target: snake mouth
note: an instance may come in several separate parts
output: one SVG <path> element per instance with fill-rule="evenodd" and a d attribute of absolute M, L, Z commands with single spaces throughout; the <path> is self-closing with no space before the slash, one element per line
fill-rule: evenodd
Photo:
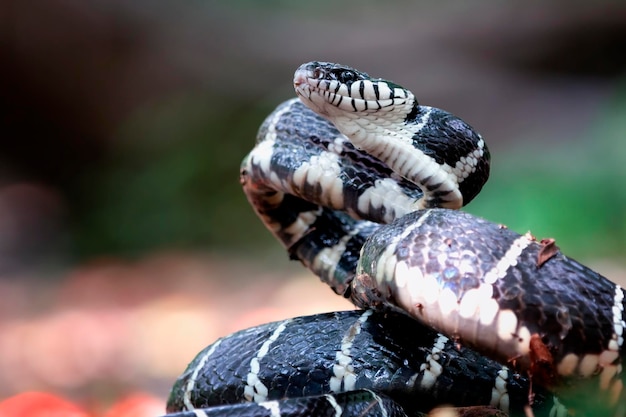
<path fill-rule="evenodd" d="M 299 69 L 295 73 L 293 83 L 295 91 L 298 96 L 301 96 L 306 98 L 310 97 L 311 89 L 312 86 L 309 81 L 306 73 L 305 73 Z"/>

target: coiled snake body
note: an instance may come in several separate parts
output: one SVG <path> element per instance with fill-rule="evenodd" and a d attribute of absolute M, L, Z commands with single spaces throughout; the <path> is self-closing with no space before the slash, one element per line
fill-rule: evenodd
<path fill-rule="evenodd" d="M 561 402 L 576 409 L 578 396 L 571 391 L 585 380 L 585 403 L 606 409 L 614 416 L 626 415 L 621 366 L 624 355 L 624 291 L 617 285 L 559 252 L 552 241 L 537 242 L 531 235 L 519 235 L 503 227 L 455 210 L 475 198 L 489 175 L 489 153 L 483 139 L 468 124 L 443 110 L 419 105 L 411 92 L 395 84 L 337 64 L 313 62 L 301 66 L 295 73 L 294 84 L 299 98 L 282 103 L 262 124 L 255 147 L 242 163 L 241 180 L 246 196 L 263 222 L 288 250 L 292 258 L 300 260 L 335 291 L 366 310 L 298 318 L 249 329 L 224 338 L 203 350 L 173 386 L 167 411 L 188 415 L 373 415 L 397 415 L 426 411 L 438 404 L 495 406 L 511 414 L 565 416 L 568 412 Z M 244 402 L 236 406 L 210 406 Z"/>

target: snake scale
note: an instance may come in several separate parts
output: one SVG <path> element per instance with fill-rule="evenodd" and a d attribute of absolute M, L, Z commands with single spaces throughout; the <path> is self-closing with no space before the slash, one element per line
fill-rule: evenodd
<path fill-rule="evenodd" d="M 504 227 L 457 210 L 477 196 L 489 175 L 490 155 L 483 138 L 465 122 L 444 110 L 420 105 L 410 91 L 390 81 L 375 78 L 347 66 L 312 61 L 297 68 L 293 81 L 298 98 L 283 103 L 262 123 L 254 150 L 242 161 L 241 180 L 245 194 L 258 216 L 294 259 L 299 260 L 332 289 L 364 310 L 300 317 L 250 328 L 220 339 L 199 353 L 172 387 L 167 410 L 171 416 L 393 416 L 416 415 L 439 405 L 496 407 L 509 414 L 559 417 L 570 415 L 626 416 L 626 402 L 621 371 L 624 355 L 624 290 L 604 277 L 562 254 L 551 240 L 537 241 L 531 234 L 520 235 Z"/>

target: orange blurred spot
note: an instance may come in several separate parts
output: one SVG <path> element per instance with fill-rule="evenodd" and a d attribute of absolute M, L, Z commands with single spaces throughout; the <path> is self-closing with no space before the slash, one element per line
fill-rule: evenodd
<path fill-rule="evenodd" d="M 6 399 L 0 403 L 0 417 L 90 417 L 88 413 L 73 403 L 67 400 L 49 393 L 37 392 L 25 392 Z"/>
<path fill-rule="evenodd" d="M 146 393 L 136 393 L 116 402 L 103 417 L 153 417 L 165 414 L 165 402 L 161 399 Z"/>

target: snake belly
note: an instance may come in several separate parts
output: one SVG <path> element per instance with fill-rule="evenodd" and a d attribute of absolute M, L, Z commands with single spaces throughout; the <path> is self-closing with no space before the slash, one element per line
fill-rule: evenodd
<path fill-rule="evenodd" d="M 542 244 L 529 235 L 519 235 L 506 228 L 455 210 L 473 200 L 489 176 L 490 155 L 483 138 L 467 124 L 444 110 L 419 105 L 413 94 L 395 83 L 372 77 L 349 67 L 313 61 L 298 68 L 293 80 L 299 98 L 281 104 L 261 125 L 255 147 L 242 163 L 241 182 L 248 200 L 265 225 L 285 247 L 292 258 L 299 260 L 335 291 L 358 306 L 407 315 L 448 335 L 459 353 L 466 345 L 492 358 L 529 383 L 525 405 L 533 407 L 532 397 L 542 385 L 557 392 L 576 408 L 579 395 L 568 393 L 570 388 L 588 380 L 585 402 L 610 410 L 612 416 L 626 416 L 621 363 L 624 356 L 624 292 L 619 286 L 564 255 L 548 243 Z M 180 405 L 177 399 L 185 392 L 203 397 L 214 385 L 193 384 L 193 390 L 173 390 L 170 411 L 203 407 L 202 401 Z M 327 348 L 312 341 L 299 350 L 328 355 Z M 443 402 L 460 405 L 431 393 L 424 409 Z M 474 393 L 472 383 L 449 381 L 460 392 Z M 495 404 L 515 416 L 524 405 Z M 227 373 L 227 359 L 224 368 L 213 366 L 213 380 Z M 550 407 L 549 415 L 566 415 L 558 402 Z M 386 352 L 372 360 L 378 365 L 391 360 Z M 494 404 L 476 395 L 472 404 Z M 285 374 L 294 372 L 287 360 Z M 417 402 L 402 407 L 420 408 Z M 253 395 L 242 400 L 260 400 Z"/>

